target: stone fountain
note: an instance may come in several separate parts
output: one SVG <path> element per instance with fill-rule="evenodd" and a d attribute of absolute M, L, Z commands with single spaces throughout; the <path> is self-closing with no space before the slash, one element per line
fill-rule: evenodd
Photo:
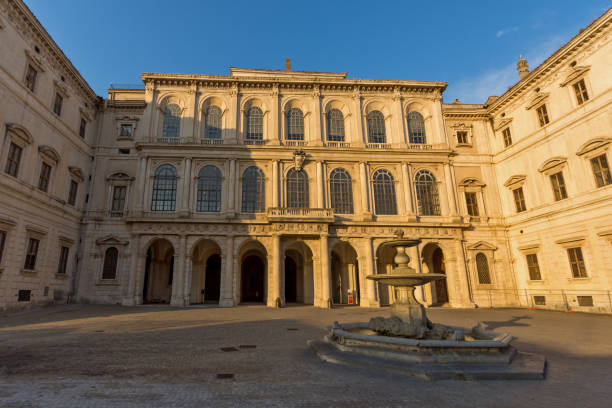
<path fill-rule="evenodd" d="M 405 250 L 420 243 L 419 239 L 405 239 L 399 233 L 396 239 L 383 244 L 396 250 L 394 261 L 395 265 L 390 274 L 370 275 L 366 278 L 394 287 L 395 302 L 391 307 L 391 318 L 375 317 L 368 323 L 341 324 L 336 321 L 323 340 L 311 340 L 307 343 L 323 361 L 418 377 L 431 380 L 448 379 L 479 380 L 518 379 L 544 379 L 546 361 L 543 356 L 517 351 L 510 343 L 513 338 L 510 334 L 491 331 L 481 322 L 470 330 L 433 323 L 427 318 L 424 306 L 418 302 L 414 295 L 415 288 L 433 281 L 446 278 L 445 274 L 418 273 L 409 265 L 410 259 Z"/>

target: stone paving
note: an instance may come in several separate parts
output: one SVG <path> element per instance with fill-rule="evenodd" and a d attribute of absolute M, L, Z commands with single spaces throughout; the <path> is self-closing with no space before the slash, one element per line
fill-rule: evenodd
<path fill-rule="evenodd" d="M 513 344 L 522 350 L 545 354 L 548 359 L 547 379 L 543 381 L 481 382 L 446 381 L 430 382 L 326 364 L 318 360 L 306 346 L 306 340 L 324 336 L 326 326 L 336 320 L 343 322 L 367 321 L 370 317 L 389 313 L 384 309 L 340 308 L 327 311 L 306 306 L 294 306 L 276 310 L 260 306 L 244 306 L 228 309 L 209 307 L 180 309 L 164 306 L 127 307 L 90 305 L 65 305 L 0 316 L 0 407 L 318 407 L 322 406 L 351 407 L 385 406 L 390 407 L 500 407 L 537 406 L 600 407 L 609 406 L 612 399 L 612 316 L 594 315 L 516 309 L 476 310 L 428 309 L 428 315 L 436 322 L 469 327 L 482 320 L 492 329 L 508 332 L 517 337 Z M 218 374 L 233 374 L 233 378 L 218 378 Z"/>

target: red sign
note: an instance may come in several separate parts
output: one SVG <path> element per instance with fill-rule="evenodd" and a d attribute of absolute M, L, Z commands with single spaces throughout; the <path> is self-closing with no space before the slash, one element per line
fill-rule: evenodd
<path fill-rule="evenodd" d="M 352 304 L 350 305 L 354 304 L 354 298 L 352 294 L 349 294 L 348 297 L 348 304 Z"/>

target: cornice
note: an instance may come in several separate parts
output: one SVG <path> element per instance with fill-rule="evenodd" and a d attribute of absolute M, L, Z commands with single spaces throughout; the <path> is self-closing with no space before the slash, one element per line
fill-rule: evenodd
<path fill-rule="evenodd" d="M 99 103 L 99 98 L 67 57 L 27 6 L 22 0 L 5 0 L 9 14 L 9 19 L 18 26 L 19 30 L 25 35 L 30 38 L 43 49 L 49 62 L 57 68 L 65 73 L 67 77 L 80 92 L 82 96 L 94 106 Z"/>
<path fill-rule="evenodd" d="M 490 114 L 493 115 L 513 100 L 520 96 L 546 75 L 556 68 L 580 49 L 588 45 L 598 38 L 602 36 L 605 30 L 609 28 L 612 23 L 612 7 L 601 16 L 595 20 L 585 29 L 580 32 L 533 70 L 487 107 Z"/>

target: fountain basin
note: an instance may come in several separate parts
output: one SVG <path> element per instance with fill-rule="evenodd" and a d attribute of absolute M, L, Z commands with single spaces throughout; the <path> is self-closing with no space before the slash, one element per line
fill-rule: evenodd
<path fill-rule="evenodd" d="M 376 281 L 382 284 L 390 285 L 396 287 L 412 287 L 424 285 L 433 281 L 443 279 L 447 276 L 443 274 L 425 273 L 395 273 L 391 274 L 387 274 L 369 275 L 365 278 Z"/>

